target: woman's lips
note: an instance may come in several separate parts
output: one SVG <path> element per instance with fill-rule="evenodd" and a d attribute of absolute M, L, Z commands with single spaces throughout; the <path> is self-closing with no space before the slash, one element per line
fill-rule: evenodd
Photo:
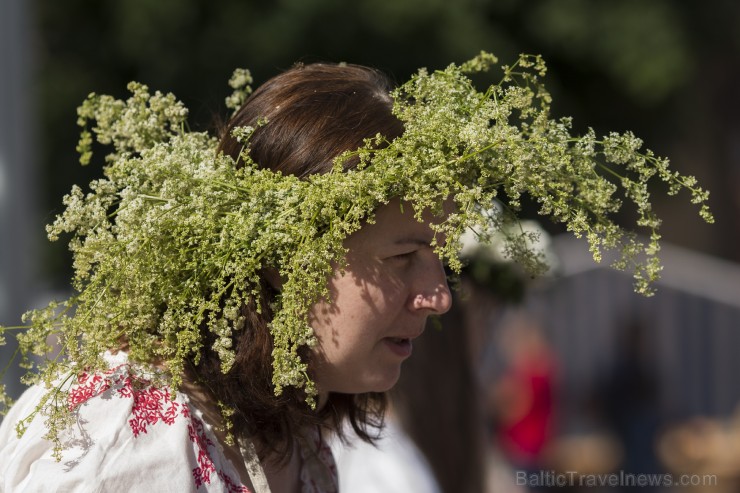
<path fill-rule="evenodd" d="M 412 343 L 411 339 L 407 338 L 402 338 L 388 337 L 383 339 L 384 344 L 396 355 L 402 358 L 407 358 L 411 355 L 412 351 Z"/>

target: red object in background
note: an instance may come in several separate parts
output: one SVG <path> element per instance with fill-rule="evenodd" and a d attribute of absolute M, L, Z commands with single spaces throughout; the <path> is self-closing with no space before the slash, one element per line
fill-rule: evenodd
<path fill-rule="evenodd" d="M 522 465 L 533 465 L 537 464 L 552 435 L 555 407 L 556 365 L 555 359 L 546 347 L 537 347 L 518 355 L 509 370 L 498 383 L 496 389 L 498 408 L 497 438 L 501 449 L 513 464 Z"/>

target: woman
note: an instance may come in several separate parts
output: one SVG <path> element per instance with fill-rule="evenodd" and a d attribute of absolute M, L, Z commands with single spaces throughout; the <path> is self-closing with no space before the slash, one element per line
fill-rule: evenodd
<path fill-rule="evenodd" d="M 240 483 L 253 492 L 257 486 L 237 446 L 226 443 L 216 402 L 229 403 L 234 434 L 250 437 L 262 461 L 267 482 L 273 492 L 336 491 L 334 467 L 323 446 L 319 426 L 334 426 L 346 418 L 368 439 L 367 425 L 374 424 L 385 402 L 382 393 L 391 388 L 399 377 L 401 363 L 411 354 L 411 341 L 423 332 L 427 315 L 444 313 L 450 306 L 450 296 L 440 259 L 430 246 L 434 234 L 427 224 L 415 220 L 411 206 L 403 209 L 397 199 L 379 208 L 374 221 L 346 238 L 347 257 L 343 272 L 336 271 L 329 281 L 330 299 L 317 302 L 309 314 L 319 344 L 307 355 L 318 391 L 318 406 L 312 410 L 296 388 L 276 397 L 272 383 L 271 360 L 273 347 L 269 331 L 271 298 L 281 290 L 279 275 L 267 269 L 262 280 L 265 286 L 261 309 L 245 305 L 248 323 L 236 339 L 236 365 L 224 376 L 217 353 L 210 349 L 203 350 L 196 365 L 191 357 L 183 395 L 172 402 L 180 407 L 170 413 L 176 429 L 181 413 L 202 414 L 202 426 L 184 418 L 180 436 L 171 436 L 173 425 L 156 415 L 147 419 L 153 424 L 139 431 L 155 437 L 162 430 L 168 441 L 178 440 L 179 446 L 153 446 L 141 450 L 142 454 L 165 453 L 169 465 L 142 459 L 144 471 L 132 476 L 136 468 L 127 454 L 138 450 L 133 440 L 111 443 L 105 450 L 96 448 L 103 437 L 93 441 L 74 465 L 53 461 L 36 435 L 28 433 L 17 443 L 9 435 L 10 424 L 23 415 L 25 398 L 5 421 L 2 439 L 4 456 L 12 459 L 3 476 L 8 491 L 43 489 L 42 485 L 76 485 L 81 488 L 130 491 L 142 486 L 159 489 L 149 482 L 165 473 L 185 476 L 193 490 L 201 485 L 218 491 Z M 391 139 L 402 133 L 402 125 L 391 112 L 390 84 L 380 73 L 363 67 L 316 64 L 296 67 L 263 84 L 243 105 L 225 128 L 219 149 L 238 161 L 242 145 L 232 136 L 231 129 L 269 120 L 250 137 L 251 157 L 263 167 L 304 178 L 312 174 L 330 172 L 334 158 L 344 151 L 360 148 L 364 140 L 379 133 Z M 114 399 L 98 389 L 92 397 L 87 393 L 76 403 L 99 408 L 101 413 L 118 411 L 120 400 L 133 410 L 105 421 L 106 434 L 130 433 L 128 423 L 140 415 L 134 392 L 133 405 L 121 397 Z M 201 446 L 189 447 L 188 430 L 196 430 Z M 172 392 L 169 388 L 147 387 L 147 394 Z M 88 435 L 99 431 L 92 418 L 85 428 Z M 126 389 L 114 382 L 107 385 L 125 393 Z M 110 360 L 119 364 L 126 360 L 114 355 Z M 108 463 L 103 455 L 114 455 L 118 458 Z M 28 464 L 30 447 L 36 464 Z M 189 455 L 175 448 L 186 444 Z M 165 398 L 154 405 L 166 408 Z M 175 490 L 172 476 L 165 481 Z M 85 420 L 85 409 L 80 410 L 79 419 Z M 315 454 L 326 462 L 310 460 Z M 192 454 L 211 455 L 210 460 Z M 357 162 L 344 162 L 349 169 Z M 93 402 L 108 398 L 108 403 Z"/>
<path fill-rule="evenodd" d="M 619 241 L 625 233 L 608 218 L 622 203 L 612 196 L 616 187 L 593 171 L 605 161 L 638 173 L 630 184 L 645 226 L 658 227 L 640 193 L 652 173 L 677 187 L 688 186 L 650 154 L 642 154 L 633 134 L 572 137 L 563 121 L 549 120 L 549 96 L 540 83 L 545 68 L 540 58 L 526 56 L 504 69 L 504 79 L 480 94 L 465 74 L 487 69 L 497 60 L 485 52 L 467 63 L 430 74 L 423 70 L 389 96 L 389 82 L 374 70 L 356 66 L 316 64 L 296 67 L 272 79 L 246 99 L 248 74 L 237 71 L 232 81 L 237 111 L 219 140 L 186 129 L 186 109 L 170 95 L 150 94 L 143 84 L 129 84 L 133 96 L 125 102 L 91 94 L 78 111 L 84 130 L 79 147 L 83 163 L 90 161 L 93 137 L 114 149 L 107 155 L 103 179 L 93 181 L 86 195 L 76 186 L 65 199 L 66 209 L 47 230 L 51 239 L 72 232 L 75 297 L 28 313 L 18 339 L 24 361 L 33 368 L 32 354 L 46 357 L 35 385 L 15 404 L 0 428 L 0 485 L 7 491 L 336 491 L 336 470 L 323 436 L 346 420 L 363 439 L 372 440 L 374 426 L 382 424 L 384 393 L 394 385 L 429 315 L 443 314 L 451 307 L 442 258 L 459 271 L 460 234 L 476 227 L 482 236 L 503 226 L 505 217 L 485 214 L 500 189 L 510 197 L 510 209 L 516 209 L 521 192 L 542 203 L 543 211 L 588 237 L 596 251 Z M 541 265 L 525 233 L 508 237 L 507 252 L 535 270 Z M 640 271 L 645 283 L 655 276 L 660 266 L 652 261 Z M 52 336 L 64 347 L 60 357 L 50 356 Z M 656 253 L 657 233 L 647 248 L 649 256 Z M 625 256 L 635 255 L 637 243 L 630 242 Z M 699 203 L 705 192 L 691 187 Z M 520 114 L 520 127 L 509 121 Z"/>
<path fill-rule="evenodd" d="M 256 433 L 258 445 L 270 447 L 282 458 L 294 458 L 287 466 L 296 465 L 296 455 L 285 449 L 302 428 L 328 419 L 337 426 L 346 416 L 367 439 L 366 426 L 372 423 L 384 399 L 381 393 L 391 388 L 399 378 L 401 362 L 411 354 L 411 341 L 422 333 L 427 315 L 446 312 L 451 303 L 445 275 L 439 259 L 430 246 L 434 234 L 427 224 L 418 222 L 409 208 L 403 210 L 396 199 L 378 209 L 374 224 L 369 224 L 346 239 L 347 263 L 343 273 L 335 273 L 329 283 L 331 301 L 318 302 L 309 315 L 319 344 L 311 356 L 319 394 L 318 413 L 310 412 L 297 394 L 292 400 L 275 398 L 268 370 L 270 353 L 254 344 L 245 344 L 244 364 L 229 388 L 214 391 L 219 399 L 229 399 L 245 418 L 233 420 L 238 431 L 240 421 L 250 436 Z M 255 126 L 261 117 L 270 123 L 257 129 L 250 139 L 251 155 L 255 161 L 276 171 L 301 177 L 330 171 L 335 157 L 345 151 L 360 148 L 364 140 L 379 133 L 392 139 L 402 132 L 401 123 L 391 114 L 390 83 L 380 73 L 363 67 L 314 64 L 297 67 L 270 80 L 255 92 L 229 123 L 220 147 L 236 159 L 242 146 L 228 135 L 234 127 Z M 265 404 L 243 391 L 259 373 L 263 374 L 261 396 Z M 209 372 L 193 367 L 205 380 L 220 379 L 220 371 L 215 357 Z M 267 273 L 271 287 L 279 291 L 280 281 Z M 278 468 L 267 475 L 281 476 L 283 470 Z M 280 411 L 282 422 L 274 419 L 276 409 Z M 260 423 L 260 428 L 249 429 L 249 423 Z M 344 162 L 345 168 L 352 167 L 356 162 Z M 254 357 L 260 352 L 269 359 Z"/>

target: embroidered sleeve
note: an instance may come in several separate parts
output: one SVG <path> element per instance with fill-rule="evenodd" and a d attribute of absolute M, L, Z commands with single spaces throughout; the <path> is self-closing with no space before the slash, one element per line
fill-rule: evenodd
<path fill-rule="evenodd" d="M 3 423 L 0 437 L 8 437 L 0 443 L 0 454 L 4 458 L 0 466 L 0 491 L 55 491 L 62 487 L 106 491 L 180 491 L 250 493 L 241 483 L 232 465 L 223 455 L 220 445 L 196 408 L 192 407 L 185 395 L 175 394 L 167 387 L 158 388 L 145 378 L 134 374 L 128 364 L 121 364 L 102 374 L 81 373 L 71 389 L 67 404 L 74 413 L 75 424 L 62 435 L 66 446 L 60 463 L 51 458 L 51 444 L 44 439 L 43 417 L 37 417 L 20 440 L 9 430 L 12 426 L 10 414 Z M 20 402 L 26 402 L 28 407 L 40 398 L 42 389 L 31 388 Z"/>

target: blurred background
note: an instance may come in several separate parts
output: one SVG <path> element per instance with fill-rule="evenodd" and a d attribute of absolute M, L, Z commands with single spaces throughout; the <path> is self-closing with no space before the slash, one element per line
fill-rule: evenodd
<path fill-rule="evenodd" d="M 497 481 L 504 493 L 536 485 L 513 485 L 517 471 L 623 471 L 713 474 L 720 477 L 716 486 L 695 485 L 694 491 L 739 491 L 740 433 L 735 412 L 740 399 L 740 357 L 740 227 L 740 4 L 734 0 L 391 0 L 284 0 L 269 2 L 246 0 L 0 0 L 0 324 L 16 325 L 25 310 L 66 294 L 71 270 L 65 243 L 48 244 L 43 229 L 61 209 L 61 199 L 74 182 L 83 184 L 100 175 L 99 167 L 79 167 L 75 150 L 77 139 L 76 108 L 90 91 L 126 97 L 125 84 L 133 79 L 178 96 L 190 108 L 192 129 L 213 129 L 227 114 L 222 101 L 229 92 L 226 82 L 235 67 L 251 68 L 256 85 L 296 62 L 343 61 L 378 67 L 401 83 L 420 67 L 435 69 L 471 58 L 481 50 L 493 51 L 505 64 L 522 52 L 543 54 L 550 68 L 546 82 L 554 97 L 554 115 L 573 115 L 576 131 L 634 130 L 656 154 L 669 156 L 674 167 L 709 188 L 716 225 L 704 225 L 686 195 L 671 198 L 655 195 L 655 209 L 663 220 L 665 272 L 656 296 L 647 300 L 632 294 L 630 277 L 592 264 L 582 243 L 567 237 L 559 227 L 541 223 L 555 262 L 550 275 L 532 282 L 511 267 L 489 259 L 488 277 L 459 302 L 462 311 L 444 325 L 464 329 L 469 372 L 449 381 L 449 391 L 467 389 L 457 402 L 474 410 L 482 426 L 469 432 L 485 443 L 465 448 L 484 458 L 469 475 L 481 474 L 482 482 L 463 487 L 462 470 L 444 472 L 443 459 L 463 433 L 450 421 L 437 426 L 438 444 L 419 444 L 446 491 L 477 491 Z M 522 439 L 514 424 L 529 412 L 527 405 L 506 409 L 519 399 L 537 408 L 540 424 L 538 439 Z M 23 391 L 12 368 L 3 381 L 14 396 Z M 15 350 L 11 340 L 0 349 L 0 371 Z M 517 357 L 537 362 L 529 375 L 516 364 Z"/>

